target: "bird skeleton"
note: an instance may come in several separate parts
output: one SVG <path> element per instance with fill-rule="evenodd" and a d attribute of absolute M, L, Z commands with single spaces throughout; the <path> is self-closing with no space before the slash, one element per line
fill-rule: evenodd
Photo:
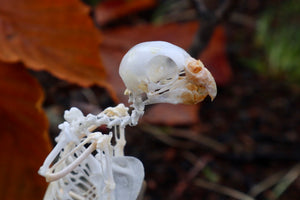
<path fill-rule="evenodd" d="M 141 43 L 130 49 L 122 59 L 119 70 L 120 75 L 126 86 L 125 94 L 129 96 L 129 101 L 133 108 L 130 115 L 127 108 L 122 104 L 107 108 L 98 115 L 89 114 L 85 117 L 78 108 L 72 108 L 64 113 L 65 122 L 59 125 L 60 133 L 56 138 L 57 144 L 47 157 L 38 172 L 50 183 L 43 200 L 135 200 L 139 193 L 144 177 L 144 171 L 143 164 L 136 158 L 124 155 L 125 137 L 125 127 L 137 125 L 139 119 L 144 113 L 145 105 L 157 103 L 176 103 L 192 104 L 200 102 L 208 95 L 214 100 L 217 91 L 214 79 L 210 73 L 204 66 L 201 61 L 193 58 L 181 48 L 166 42 L 155 41 Z M 103 132 L 103 128 L 108 129 L 108 134 Z"/>

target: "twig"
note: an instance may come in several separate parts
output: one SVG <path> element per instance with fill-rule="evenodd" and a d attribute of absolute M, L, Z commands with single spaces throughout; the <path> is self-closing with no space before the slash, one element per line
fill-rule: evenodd
<path fill-rule="evenodd" d="M 141 189 L 137 198 L 137 200 L 143 200 L 144 198 L 147 186 L 147 184 L 145 180 L 144 179 Z"/>
<path fill-rule="evenodd" d="M 261 182 L 257 184 L 252 187 L 248 194 L 253 197 L 255 197 L 267 189 L 271 187 L 277 183 L 284 175 L 285 173 L 284 171 L 280 171 L 280 172 L 274 174 L 268 177 Z"/>
<path fill-rule="evenodd" d="M 82 94 L 83 94 L 90 104 L 97 105 L 98 103 L 98 99 L 95 94 L 92 90 L 93 89 L 87 88 L 86 88 L 82 90 Z"/>
<path fill-rule="evenodd" d="M 220 21 L 228 19 L 228 18 L 231 13 L 231 12 L 234 7 L 234 6 L 237 1 L 235 0 L 225 0 L 215 12 L 215 16 L 217 21 L 220 22 Z"/>
<path fill-rule="evenodd" d="M 211 20 L 213 17 L 214 19 L 213 13 L 208 10 L 203 0 L 190 0 L 190 1 L 195 8 L 196 10 L 196 12 L 198 19 Z"/>
<path fill-rule="evenodd" d="M 246 14 L 235 12 L 234 11 L 231 15 L 229 21 L 239 25 L 242 25 L 250 29 L 254 29 L 256 26 L 256 22 L 254 18 L 246 15 Z"/>
<path fill-rule="evenodd" d="M 274 195 L 274 197 L 270 199 L 274 200 L 278 199 L 295 180 L 299 177 L 300 171 L 300 163 L 299 163 L 292 167 L 292 168 L 280 181 L 274 188 L 272 191 L 272 192 Z"/>
<path fill-rule="evenodd" d="M 195 185 L 203 188 L 211 190 L 218 193 L 226 195 L 239 200 L 255 200 L 254 198 L 246 194 L 231 188 L 226 187 L 221 185 L 206 181 L 202 179 L 199 179 L 195 180 Z"/>
<path fill-rule="evenodd" d="M 199 158 L 194 162 L 195 161 L 191 161 L 194 163 L 194 167 L 190 170 L 188 174 L 184 179 L 179 182 L 175 188 L 174 192 L 170 197 L 169 199 L 180 199 L 186 189 L 190 183 L 198 174 L 207 164 L 211 159 L 211 157 L 209 156 L 204 156 L 200 158 Z M 189 152 L 185 152 L 185 154 L 192 154 Z M 188 157 L 197 157 L 193 155 L 191 156 Z"/>
<path fill-rule="evenodd" d="M 226 153 L 227 149 L 226 146 L 219 142 L 203 135 L 190 131 L 184 131 L 177 129 L 171 129 L 170 134 L 171 135 L 188 139 L 202 145 L 210 148 L 220 153 Z"/>
<path fill-rule="evenodd" d="M 150 133 L 163 142 L 171 146 L 187 149 L 190 149 L 195 146 L 192 142 L 194 142 L 210 148 L 219 153 L 226 153 L 227 148 L 226 147 L 226 146 L 208 137 L 195 133 L 191 131 L 185 131 L 177 129 L 172 128 L 168 128 L 168 130 L 164 131 L 157 127 L 149 125 L 143 124 L 140 128 L 144 131 Z M 175 137 L 169 137 L 171 136 L 175 136 L 187 139 L 191 141 L 191 142 L 184 142 L 173 138 Z"/>
<path fill-rule="evenodd" d="M 190 0 L 193 6 L 195 7 L 197 14 L 199 22 L 199 24 L 201 20 L 201 25 L 197 32 L 189 52 L 192 57 L 198 57 L 198 54 L 206 47 L 209 42 L 213 32 L 216 26 L 222 21 L 226 20 L 229 16 L 231 12 L 236 4 L 237 0 L 226 0 L 220 5 L 218 9 L 215 10 L 215 12 L 209 11 L 206 7 L 203 1 L 204 0 Z"/>
<path fill-rule="evenodd" d="M 149 133 L 154 136 L 159 140 L 169 145 L 170 146 L 181 148 L 188 149 L 192 148 L 194 146 L 193 143 L 189 142 L 185 142 L 175 139 L 171 137 L 164 131 L 157 127 L 145 124 L 141 125 L 143 126 L 139 126 L 140 129 L 145 132 Z"/>

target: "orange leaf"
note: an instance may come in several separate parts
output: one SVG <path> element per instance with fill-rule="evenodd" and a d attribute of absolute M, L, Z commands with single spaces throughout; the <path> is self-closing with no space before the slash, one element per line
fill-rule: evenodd
<path fill-rule="evenodd" d="M 24 1 L 20 0 L 0 0 L 0 60 L 7 62 L 14 62 L 21 61 L 28 67 L 35 70 L 47 70 L 57 77 L 84 86 L 95 84 L 104 85 L 103 81 L 106 76 L 99 57 L 99 51 L 98 46 L 100 42 L 100 35 L 89 16 L 89 8 L 83 4 L 80 0 L 28 0 Z"/>
<path fill-rule="evenodd" d="M 97 24 L 102 25 L 130 14 L 153 7 L 156 3 L 156 1 L 154 0 L 129 0 L 131 1 L 125 0 L 109 0 L 102 2 L 96 7 L 95 12 L 95 19 L 97 23 Z"/>
<path fill-rule="evenodd" d="M 50 143 L 47 134 L 48 125 L 47 120 L 41 106 L 43 98 L 43 93 L 41 88 L 37 81 L 31 76 L 21 64 L 7 64 L 0 62 L 0 91 L 1 95 L 0 100 L 0 160 L 0 199 L 5 200 L 16 199 L 20 200 L 35 199 L 42 199 L 46 186 L 44 179 L 37 174 L 39 167 L 50 150 Z"/>
<path fill-rule="evenodd" d="M 157 105 L 150 107 L 146 114 L 142 119 L 147 122 L 153 124 L 172 126 L 177 125 L 187 125 L 194 124 L 198 122 L 198 112 L 199 104 L 195 105 L 188 105 L 180 104 L 176 105 L 170 104 L 157 104 Z"/>
<path fill-rule="evenodd" d="M 225 31 L 223 26 L 217 26 L 215 29 L 210 41 L 208 45 L 205 50 L 201 53 L 200 58 L 202 61 L 210 71 L 214 77 L 218 85 L 224 85 L 228 83 L 231 79 L 232 77 L 232 72 L 230 64 L 227 56 L 226 49 L 226 38 Z"/>

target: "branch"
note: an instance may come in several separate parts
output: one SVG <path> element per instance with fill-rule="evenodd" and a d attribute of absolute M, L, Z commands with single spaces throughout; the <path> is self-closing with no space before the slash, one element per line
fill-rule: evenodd
<path fill-rule="evenodd" d="M 208 10 L 203 0 L 190 0 L 191 3 L 194 7 L 196 11 L 197 16 L 199 20 L 202 19 L 209 20 L 213 17 L 212 13 Z"/>
<path fill-rule="evenodd" d="M 195 185 L 206 189 L 211 190 L 218 193 L 225 195 L 226 195 L 235 199 L 242 200 L 254 200 L 254 198 L 246 194 L 231 188 L 227 187 L 214 183 L 206 181 L 202 179 L 199 179 L 195 180 Z"/>
<path fill-rule="evenodd" d="M 197 32 L 192 45 L 189 51 L 190 55 L 193 57 L 198 57 L 199 53 L 202 52 L 209 42 L 211 38 L 213 32 L 216 26 L 223 21 L 228 19 L 228 18 L 232 12 L 231 12 L 234 8 L 236 4 L 237 0 L 225 0 L 219 7 L 219 8 L 214 11 L 209 11 L 206 7 L 203 1 L 204 0 L 190 0 L 192 4 L 195 8 L 197 13 L 197 16 L 200 23 L 201 20 L 201 25 Z"/>

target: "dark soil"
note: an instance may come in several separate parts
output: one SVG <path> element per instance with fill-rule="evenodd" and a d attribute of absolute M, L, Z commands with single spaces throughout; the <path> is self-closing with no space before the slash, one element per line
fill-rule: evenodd
<path fill-rule="evenodd" d="M 143 125 L 129 129 L 127 135 L 128 139 L 127 150 L 127 155 L 135 155 L 141 159 L 145 166 L 147 186 L 145 199 L 231 199 L 235 199 L 195 185 L 195 180 L 199 178 L 203 180 L 210 181 L 247 193 L 257 184 L 280 171 L 284 174 L 300 161 L 299 149 L 300 115 L 300 97 L 299 88 L 289 85 L 282 81 L 271 80 L 259 76 L 248 68 L 234 67 L 234 79 L 229 85 L 219 88 L 218 95 L 214 102 L 207 100 L 203 103 L 200 112 L 201 123 L 192 127 L 179 127 L 169 130 L 171 127 L 154 127 L 154 132 L 144 131 Z M 300 182 L 298 178 L 280 195 L 276 196 L 276 192 L 273 187 L 265 188 L 255 199 L 276 199 L 289 200 L 298 198 L 300 186 Z M 189 131 L 198 134 L 219 142 L 223 145 L 224 151 L 219 150 L 206 144 L 198 144 L 190 140 L 182 139 L 184 134 L 189 134 Z M 167 135 L 170 135 L 169 139 L 176 139 L 177 143 L 171 145 L 161 141 L 155 134 L 157 128 Z M 197 167 L 197 161 L 205 165 L 204 169 Z M 180 132 L 175 137 L 170 131 Z M 184 141 L 188 144 L 185 146 L 179 145 Z M 275 185 L 283 180 L 274 181 Z"/>

